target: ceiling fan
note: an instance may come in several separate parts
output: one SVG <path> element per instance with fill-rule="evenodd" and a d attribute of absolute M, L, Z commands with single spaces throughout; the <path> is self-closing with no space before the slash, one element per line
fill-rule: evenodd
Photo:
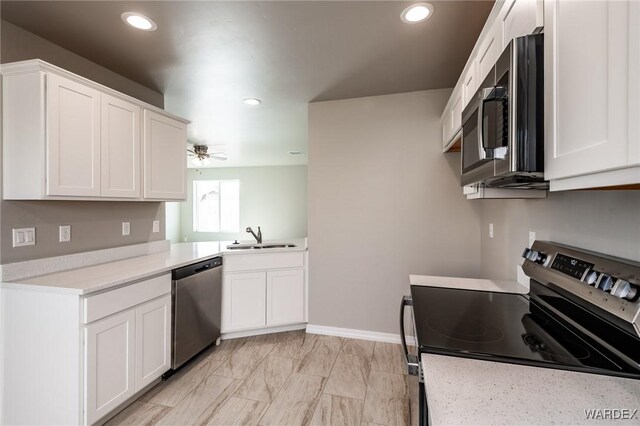
<path fill-rule="evenodd" d="M 192 157 L 192 163 L 197 166 L 205 166 L 209 164 L 211 158 L 217 160 L 223 161 L 228 159 L 226 153 L 222 152 L 214 152 L 210 154 L 208 152 L 208 145 L 196 145 L 194 144 L 192 148 L 187 148 L 188 156 Z"/>

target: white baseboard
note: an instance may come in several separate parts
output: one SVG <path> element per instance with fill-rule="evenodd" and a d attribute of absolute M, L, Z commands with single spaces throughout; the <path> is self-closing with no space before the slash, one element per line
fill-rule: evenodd
<path fill-rule="evenodd" d="M 233 332 L 222 333 L 221 340 L 225 340 L 246 337 L 250 336 L 266 334 L 282 332 L 296 330 L 305 329 L 307 323 L 300 323 L 298 324 L 292 324 L 288 325 L 271 327 Z"/>
<path fill-rule="evenodd" d="M 314 325 L 309 324 L 306 328 L 307 333 L 326 335 L 365 340 L 384 342 L 397 344 L 401 344 L 400 336 L 399 334 L 368 331 L 364 330 L 352 329 Z M 406 336 L 406 341 L 407 345 L 415 345 L 415 338 L 412 336 Z"/>

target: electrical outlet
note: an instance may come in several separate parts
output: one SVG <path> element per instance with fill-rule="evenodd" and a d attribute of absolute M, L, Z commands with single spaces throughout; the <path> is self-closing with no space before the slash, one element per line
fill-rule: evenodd
<path fill-rule="evenodd" d="M 495 224 L 491 223 L 489 225 L 489 236 L 490 238 L 494 238 L 494 225 Z"/>
<path fill-rule="evenodd" d="M 71 225 L 60 225 L 59 228 L 59 242 L 70 242 L 71 240 Z"/>
<path fill-rule="evenodd" d="M 36 231 L 34 226 L 29 228 L 19 228 L 13 229 L 13 247 L 30 246 L 36 244 Z"/>
<path fill-rule="evenodd" d="M 123 236 L 127 236 L 130 235 L 130 222 L 122 222 L 122 234 Z"/>
<path fill-rule="evenodd" d="M 536 233 L 533 231 L 529 231 L 529 238 L 528 247 L 531 248 L 536 239 Z"/>
<path fill-rule="evenodd" d="M 160 221 L 158 220 L 154 220 L 153 223 L 153 227 L 152 231 L 153 233 L 157 233 L 160 232 Z"/>

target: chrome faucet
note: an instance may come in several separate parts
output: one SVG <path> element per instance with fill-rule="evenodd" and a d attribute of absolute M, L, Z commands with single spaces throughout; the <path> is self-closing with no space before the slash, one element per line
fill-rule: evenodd
<path fill-rule="evenodd" d="M 246 230 L 247 233 L 251 233 L 256 240 L 258 244 L 261 244 L 262 242 L 262 238 L 261 229 L 259 225 L 258 228 L 258 232 L 256 236 L 256 234 L 252 229 L 251 227 L 247 227 Z"/>

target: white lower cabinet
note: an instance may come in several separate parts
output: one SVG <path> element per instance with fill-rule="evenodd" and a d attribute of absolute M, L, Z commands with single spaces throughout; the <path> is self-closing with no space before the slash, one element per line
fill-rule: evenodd
<path fill-rule="evenodd" d="M 164 275 L 85 299 L 85 322 L 90 322 L 84 327 L 85 344 L 84 348 L 85 374 L 84 396 L 85 400 L 85 424 L 92 424 L 153 382 L 170 369 L 171 304 L 170 275 Z"/>
<path fill-rule="evenodd" d="M 171 288 L 171 275 L 167 273 L 113 289 L 87 295 L 17 288 L 0 290 L 0 323 L 2 327 L 2 357 L 0 364 L 1 385 L 10 392 L 0 392 L 0 425 L 88 425 L 102 423 L 105 419 L 143 391 L 170 368 Z"/>
<path fill-rule="evenodd" d="M 305 323 L 306 317 L 305 252 L 286 252 L 282 253 L 231 255 L 225 258 L 225 269 L 223 282 L 222 333 L 237 332 L 292 324 Z"/>
<path fill-rule="evenodd" d="M 147 303 L 135 309 L 136 316 L 135 321 L 136 328 L 135 339 L 135 392 L 140 391 L 171 368 L 171 295 L 166 295 L 160 298 Z"/>
<path fill-rule="evenodd" d="M 249 272 L 247 273 L 231 273 L 226 275 L 223 281 L 223 291 L 225 304 L 223 326 L 224 331 L 248 329 L 266 326 L 266 318 L 265 314 L 266 310 L 266 272 Z"/>
<path fill-rule="evenodd" d="M 276 325 L 300 322 L 304 322 L 304 271 L 300 269 L 277 271 L 267 272 L 267 279 L 266 288 L 267 298 L 266 319 L 267 325 Z"/>
<path fill-rule="evenodd" d="M 96 322 L 85 328 L 85 423 L 90 425 L 135 394 L 134 381 L 135 310 L 129 310 Z"/>

